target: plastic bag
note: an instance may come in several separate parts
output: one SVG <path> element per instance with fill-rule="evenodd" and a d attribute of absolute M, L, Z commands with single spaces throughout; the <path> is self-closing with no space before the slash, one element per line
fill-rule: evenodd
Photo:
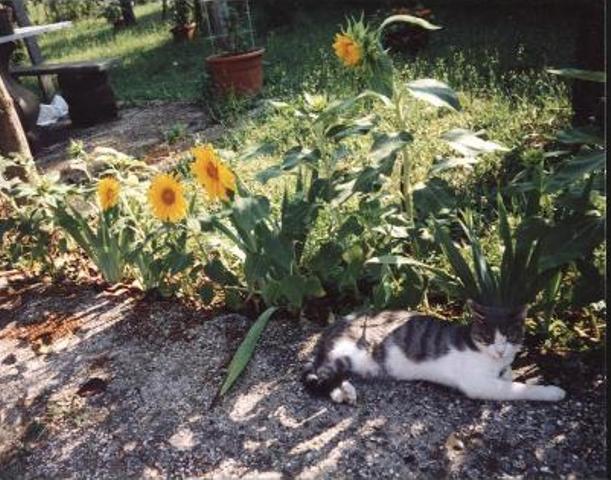
<path fill-rule="evenodd" d="M 69 111 L 67 103 L 60 95 L 55 95 L 50 104 L 41 104 L 39 114 L 37 121 L 37 125 L 42 126 L 53 124 L 67 115 Z"/>

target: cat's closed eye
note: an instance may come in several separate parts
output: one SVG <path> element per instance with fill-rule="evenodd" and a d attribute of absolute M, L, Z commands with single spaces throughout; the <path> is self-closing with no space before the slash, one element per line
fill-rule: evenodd
<path fill-rule="evenodd" d="M 488 329 L 479 329 L 475 331 L 474 330 L 473 334 L 476 339 L 482 343 L 486 344 L 490 344 L 494 342 L 494 332 Z"/>
<path fill-rule="evenodd" d="M 521 341 L 523 335 L 523 331 L 521 326 L 519 325 L 511 325 L 506 328 L 504 333 L 509 341 L 511 341 L 515 343 Z"/>

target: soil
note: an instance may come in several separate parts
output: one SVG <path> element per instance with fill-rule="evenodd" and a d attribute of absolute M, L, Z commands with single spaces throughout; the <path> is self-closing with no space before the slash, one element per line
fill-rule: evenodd
<path fill-rule="evenodd" d="M 421 382 L 356 382 L 358 405 L 353 408 L 306 395 L 299 381 L 300 366 L 311 350 L 322 327 L 279 315 L 271 321 L 247 370 L 229 395 L 210 408 L 229 360 L 251 322 L 246 317 L 188 306 L 178 301 L 152 300 L 127 287 L 104 289 L 94 285 L 61 285 L 27 280 L 14 273 L 0 278 L 0 479 L 69 478 L 335 478 L 606 478 L 606 382 L 602 358 L 596 356 L 523 354 L 515 363 L 521 380 L 558 384 L 568 391 L 566 400 L 555 404 L 530 402 L 490 402 L 470 400 L 452 390 Z"/>

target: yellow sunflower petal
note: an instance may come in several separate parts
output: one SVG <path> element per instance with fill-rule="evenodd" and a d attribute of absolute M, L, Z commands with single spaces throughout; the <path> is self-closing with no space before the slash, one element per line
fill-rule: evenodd
<path fill-rule="evenodd" d="M 338 33 L 335 37 L 335 41 L 333 47 L 337 57 L 347 66 L 355 66 L 360 63 L 362 56 L 362 48 L 354 39 L 347 35 Z"/>
<path fill-rule="evenodd" d="M 191 170 L 200 184 L 205 190 L 211 199 L 219 199 L 228 200 L 228 191 L 235 191 L 235 176 L 224 164 L 210 145 L 205 146 L 195 148 L 192 152 L 195 157 L 195 161 L 191 165 Z"/>
<path fill-rule="evenodd" d="M 167 174 L 158 174 L 152 181 L 148 193 L 149 203 L 155 216 L 161 220 L 175 223 L 181 220 L 186 216 L 187 204 L 183 192 L 183 188 L 179 181 L 171 175 Z"/>
<path fill-rule="evenodd" d="M 118 203 L 120 188 L 119 182 L 113 177 L 104 177 L 98 182 L 97 191 L 98 199 L 101 209 L 105 211 L 113 207 Z"/>

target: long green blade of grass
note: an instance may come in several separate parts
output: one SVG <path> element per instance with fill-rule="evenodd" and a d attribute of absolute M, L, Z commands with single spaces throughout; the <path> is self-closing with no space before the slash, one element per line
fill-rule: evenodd
<path fill-rule="evenodd" d="M 268 323 L 271 317 L 276 311 L 278 307 L 270 307 L 261 314 L 249 330 L 246 336 L 238 348 L 229 365 L 226 377 L 219 391 L 218 397 L 221 397 L 226 394 L 236 381 L 249 362 L 251 358 L 258 340 Z"/>

